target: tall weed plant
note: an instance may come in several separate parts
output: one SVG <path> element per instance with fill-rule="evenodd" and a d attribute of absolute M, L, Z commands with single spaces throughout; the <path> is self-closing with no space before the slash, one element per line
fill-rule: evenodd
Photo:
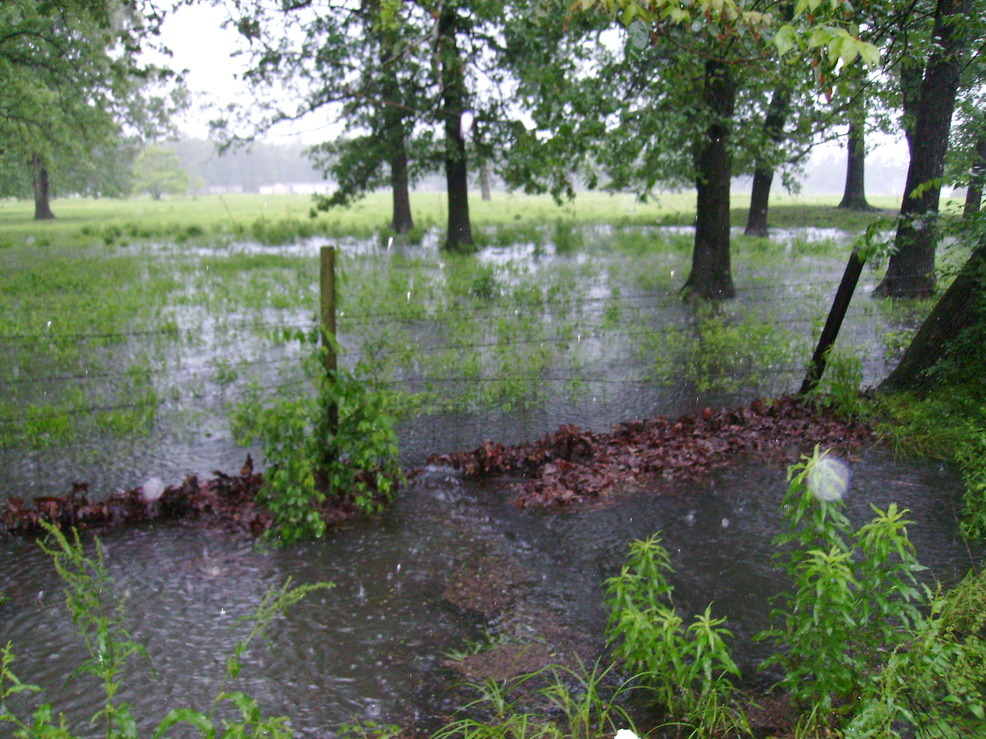
<path fill-rule="evenodd" d="M 608 639 L 614 646 L 614 656 L 634 672 L 640 681 L 654 690 L 656 701 L 674 723 L 692 730 L 693 735 L 706 736 L 739 731 L 750 733 L 747 721 L 734 699 L 734 687 L 731 678 L 740 678 L 740 671 L 732 659 L 726 641 L 732 634 L 723 626 L 726 618 L 712 618 L 710 606 L 687 626 L 671 602 L 672 588 L 664 576 L 672 570 L 668 554 L 658 535 L 631 544 L 629 559 L 618 575 L 607 580 L 607 603 L 610 613 L 607 629 Z"/>
<path fill-rule="evenodd" d="M 71 539 L 54 526 L 41 522 L 48 532 L 48 540 L 41 546 L 53 559 L 57 572 L 65 584 L 66 606 L 89 655 L 76 672 L 92 675 L 101 682 L 105 698 L 102 707 L 89 720 L 90 727 L 99 727 L 105 739 L 137 739 L 138 735 L 154 738 L 199 736 L 205 739 L 287 739 L 294 736 L 287 716 L 265 717 L 255 699 L 242 692 L 228 689 L 229 683 L 239 675 L 243 658 L 253 642 L 262 636 L 275 618 L 314 590 L 331 587 L 327 582 L 293 587 L 289 579 L 281 588 L 270 590 L 252 615 L 252 627 L 227 660 L 225 672 L 208 711 L 180 707 L 171 709 L 149 734 L 139 734 L 133 706 L 120 698 L 123 683 L 123 669 L 133 656 L 147 657 L 145 649 L 134 641 L 126 626 L 124 601 L 113 598 L 113 580 L 107 575 L 101 543 L 96 539 L 94 556 L 88 557 L 77 533 Z M 40 688 L 20 681 L 12 669 L 15 658 L 12 644 L 8 642 L 0 651 L 0 734 L 18 739 L 77 739 L 65 716 L 49 703 L 42 704 L 27 718 L 20 717 L 10 709 L 11 698 L 19 694 L 37 692 Z M 220 708 L 232 717 L 217 718 Z"/>

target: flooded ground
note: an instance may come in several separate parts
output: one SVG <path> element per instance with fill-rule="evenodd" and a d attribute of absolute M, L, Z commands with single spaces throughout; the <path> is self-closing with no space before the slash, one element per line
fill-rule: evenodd
<path fill-rule="evenodd" d="M 274 624 L 270 648 L 258 643 L 234 686 L 257 696 L 266 711 L 291 715 L 297 736 L 323 737 L 340 725 L 362 719 L 420 728 L 434 727 L 466 694 L 456 686 L 465 679 L 450 658 L 512 644 L 541 649 L 561 662 L 575 653 L 590 661 L 603 654 L 603 580 L 617 573 L 631 541 L 660 530 L 674 566 L 675 603 L 684 614 L 699 612 L 712 602 L 714 614 L 728 616 L 738 663 L 750 680 L 767 646 L 750 641 L 768 622 L 768 598 L 783 588 L 783 579 L 772 563 L 770 542 L 780 527 L 779 503 L 786 489 L 783 468 L 743 464 L 663 494 L 644 489 L 615 498 L 609 504 L 558 511 L 519 510 L 507 503 L 506 483 L 466 484 L 445 468 L 428 469 L 408 486 L 393 509 L 377 520 L 344 526 L 324 540 L 283 551 L 260 552 L 249 543 L 178 524 L 109 532 L 102 536 L 117 595 L 126 595 L 128 622 L 136 639 L 148 647 L 149 662 L 133 660 L 121 698 L 133 703 L 144 733 L 171 707 L 183 704 L 205 709 L 222 676 L 225 656 L 244 629 L 236 621 L 257 605 L 265 592 L 292 577 L 297 584 L 331 580 L 336 588 L 315 593 Z M 7 540 L 1 576 L 12 601 L 0 607 L 0 638 L 14 642 L 20 678 L 47 687 L 41 698 L 55 702 L 82 737 L 98 735 L 85 729 L 85 720 L 99 708 L 99 688 L 82 676 L 66 679 L 82 656 L 50 564 L 29 541 Z M 855 524 L 870 517 L 870 506 L 896 502 L 911 509 L 911 536 L 929 575 L 949 585 L 982 561 L 982 550 L 965 545 L 955 532 L 961 484 L 952 472 L 936 465 L 902 464 L 877 449 L 851 461 L 853 477 L 847 505 Z M 485 562 L 505 574 L 501 602 L 490 607 L 472 606 L 460 573 Z"/>
<path fill-rule="evenodd" d="M 593 429 L 654 414 L 677 415 L 710 406 L 724 407 L 796 389 L 842 272 L 848 234 L 805 228 L 777 233 L 773 241 L 751 240 L 734 259 L 738 297 L 718 312 L 696 313 L 676 293 L 688 268 L 688 228 L 590 229 L 580 237 L 583 247 L 559 254 L 550 241 L 486 249 L 474 258 L 449 259 L 431 238 L 419 247 L 385 248 L 366 242 L 341 242 L 339 327 L 344 367 L 366 360 L 388 384 L 432 395 L 432 407 L 410 409 L 400 423 L 402 459 L 413 466 L 429 454 L 468 449 L 491 437 L 507 443 L 533 439 L 567 422 Z M 86 481 L 94 498 L 134 487 L 153 475 L 174 484 L 188 475 L 240 469 L 247 450 L 234 443 L 228 411 L 257 388 L 264 395 L 308 392 L 299 361 L 311 349 L 284 335 L 312 331 L 318 298 L 316 258 L 321 241 L 283 247 L 233 243 L 215 246 L 159 245 L 129 247 L 175 283 L 162 308 L 131 333 L 102 337 L 92 335 L 0 337 L 16 365 L 0 369 L 0 385 L 6 396 L 0 421 L 0 497 L 61 494 L 75 481 Z M 856 362 L 864 386 L 882 378 L 921 315 L 901 315 L 868 298 L 878 273 L 866 270 L 838 344 Z"/>
<path fill-rule="evenodd" d="M 769 547 L 781 524 L 778 506 L 786 487 L 784 468 L 741 463 L 666 494 L 644 486 L 601 505 L 558 511 L 521 510 L 509 505 L 509 481 L 465 482 L 448 469 L 430 467 L 411 481 L 385 515 L 334 530 L 325 540 L 282 551 L 260 551 L 249 542 L 177 523 L 106 532 L 102 537 L 117 596 L 126 596 L 128 624 L 150 658 L 132 661 L 121 698 L 134 704 L 144 734 L 173 706 L 207 708 L 222 677 L 225 658 L 245 630 L 237 620 L 255 608 L 267 591 L 291 578 L 297 584 L 332 581 L 334 589 L 315 593 L 274 625 L 270 648 L 260 643 L 250 654 L 235 686 L 257 697 L 266 712 L 291 715 L 297 736 L 320 737 L 358 719 L 432 728 L 462 700 L 461 681 L 472 672 L 456 667 L 456 659 L 513 644 L 563 660 L 574 654 L 590 661 L 604 653 L 602 583 L 622 565 L 629 542 L 660 530 L 673 559 L 676 603 L 687 614 L 710 604 L 734 632 L 739 665 L 749 677 L 764 648 L 749 639 L 767 624 L 768 598 L 783 586 Z M 412 271 L 399 253 L 349 244 L 351 300 L 340 317 L 341 339 L 351 352 L 346 361 L 371 355 L 375 341 L 421 348 L 467 339 L 478 345 L 438 375 L 423 350 L 393 372 L 407 386 L 436 386 L 440 394 L 492 384 L 516 366 L 537 374 L 536 393 L 482 396 L 453 407 L 410 414 L 399 423 L 403 460 L 419 466 L 427 455 L 470 448 L 489 438 L 508 443 L 534 439 L 566 422 L 598 430 L 622 420 L 732 405 L 794 389 L 843 267 L 839 258 L 811 255 L 811 234 L 788 234 L 783 253 L 804 252 L 792 266 L 753 258 L 736 262 L 738 296 L 724 325 L 745 333 L 747 345 L 793 342 L 797 350 L 730 359 L 718 348 L 745 343 L 705 329 L 674 292 L 688 263 L 684 251 L 643 258 L 629 252 L 560 254 L 537 244 L 487 250 L 476 260 L 493 271 L 458 274 L 426 243 L 424 271 Z M 175 306 L 160 318 L 195 340 L 144 346 L 134 337 L 113 351 L 145 354 L 158 408 L 145 433 L 131 437 L 97 430 L 60 444 L 7 444 L 0 452 L 0 496 L 63 493 L 74 480 L 86 480 L 97 497 L 157 475 L 171 484 L 192 473 L 239 469 L 247 450 L 234 445 L 225 413 L 249 382 L 305 389 L 296 369 L 300 346 L 266 339 L 272 330 L 312 327 L 312 311 L 267 285 L 271 307 L 219 309 L 201 301 Z M 53 701 L 79 736 L 97 736 L 85 723 L 100 707 L 99 687 L 83 676 L 68 677 L 83 657 L 51 564 L 31 541 L 0 539 L 0 587 L 11 599 L 0 606 L 0 642 L 12 641 L 18 658 L 14 669 L 23 680 L 45 686 L 39 700 Z M 870 517 L 870 506 L 895 502 L 912 510 L 911 536 L 930 575 L 949 584 L 982 561 L 982 551 L 960 541 L 956 519 L 963 485 L 952 471 L 937 465 L 893 460 L 882 450 L 870 450 L 853 460 L 849 507 L 856 523 Z M 855 350 L 864 384 L 879 380 L 892 360 L 886 336 L 910 328 L 918 319 L 891 315 L 865 297 L 876 280 L 868 271 L 840 340 Z M 435 286 L 462 279 L 477 311 L 467 337 L 436 331 L 433 311 L 447 308 Z M 525 316 L 509 302 L 538 283 L 561 299 L 527 304 L 540 332 L 511 334 L 505 345 L 476 326 L 518 327 Z M 392 304 L 372 308 L 374 280 L 398 279 L 410 305 L 424 291 L 419 311 L 391 322 Z M 233 245 L 194 256 L 206 260 L 266 257 L 271 249 Z M 471 606 L 470 581 L 497 582 L 503 598 L 491 607 Z M 309 264 L 287 288 L 314 297 Z M 529 365 L 533 347 L 563 345 L 540 366 Z M 686 349 L 705 342 L 720 368 Z M 319 245 L 297 246 L 297 256 L 310 260 Z M 722 370 L 724 379 L 710 384 L 702 373 Z"/>

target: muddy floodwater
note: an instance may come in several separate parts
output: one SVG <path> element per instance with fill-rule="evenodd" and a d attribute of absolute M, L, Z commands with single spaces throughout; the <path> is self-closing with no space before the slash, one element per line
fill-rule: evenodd
<path fill-rule="evenodd" d="M 742 461 L 676 488 L 638 483 L 599 504 L 556 510 L 521 509 L 511 505 L 511 480 L 466 481 L 447 468 L 428 467 L 412 478 L 384 515 L 334 528 L 325 540 L 273 551 L 180 521 L 100 534 L 116 589 L 106 597 L 125 598 L 128 628 L 148 653 L 129 662 L 119 698 L 132 704 L 143 736 L 170 710 L 181 705 L 207 710 L 222 678 L 226 657 L 248 628 L 239 621 L 289 578 L 296 584 L 332 582 L 290 610 L 246 656 L 241 675 L 230 687 L 257 697 L 265 713 L 289 715 L 297 737 L 326 737 L 342 725 L 364 720 L 433 729 L 468 696 L 462 682 L 511 669 L 482 655 L 534 655 L 563 663 L 605 657 L 603 581 L 618 572 L 631 541 L 660 531 L 674 567 L 675 604 L 687 615 L 713 604 L 713 614 L 727 616 L 737 662 L 751 683 L 766 680 L 754 671 L 768 646 L 751 638 L 768 624 L 769 598 L 785 586 L 769 545 L 781 526 L 779 505 L 786 489 L 784 466 Z M 427 454 L 469 449 L 487 438 L 510 443 L 536 438 L 566 422 L 601 431 L 620 420 L 746 403 L 754 397 L 791 391 L 800 381 L 800 367 L 764 375 L 752 385 L 705 388 L 692 377 L 648 383 L 639 356 L 575 327 L 574 344 L 587 381 L 575 394 L 568 386 L 523 406 L 421 413 L 400 421 L 402 456 L 408 466 L 421 466 Z M 195 389 L 202 402 L 162 417 L 146 436 L 129 440 L 102 436 L 48 448 L 8 447 L 0 450 L 0 488 L 5 496 L 63 492 L 72 480 L 85 479 L 100 493 L 137 486 L 152 473 L 172 483 L 191 473 L 239 469 L 247 450 L 233 444 L 224 414 L 227 386 L 211 376 Z M 45 689 L 37 696 L 12 702 L 20 710 L 50 700 L 80 738 L 100 735 L 87 721 L 100 709 L 101 690 L 91 677 L 72 674 L 85 655 L 65 610 L 61 586 L 50 562 L 29 539 L 0 538 L 0 588 L 10 599 L 0 605 L 0 642 L 13 642 L 18 677 Z M 957 522 L 963 485 L 953 470 L 939 464 L 895 459 L 885 450 L 872 447 L 847 460 L 853 473 L 846 506 L 857 525 L 891 502 L 910 509 L 910 534 L 929 578 L 950 585 L 982 561 L 983 551 L 960 540 Z M 842 271 L 838 259 L 811 266 L 811 285 L 786 283 L 766 268 L 737 267 L 738 303 L 754 314 L 771 313 L 809 338 Z M 849 343 L 860 349 L 864 383 L 878 380 L 893 359 L 881 337 L 907 323 L 864 304 L 855 306 L 846 329 Z M 202 342 L 165 351 L 164 365 L 180 372 L 216 365 Z M 519 248 L 485 251 L 479 258 L 494 266 L 532 259 L 539 270 L 580 256 L 538 256 Z M 586 296 L 626 298 L 631 285 L 601 285 L 607 273 L 591 266 Z M 635 321 L 659 322 L 657 306 L 632 315 Z M 174 320 L 203 321 L 188 311 L 174 313 Z M 867 292 L 876 279 L 868 272 L 860 291 Z M 180 414 L 194 414 L 194 423 L 178 424 Z M 554 364 L 543 375 L 565 374 Z M 357 346 L 355 331 L 342 339 Z M 808 307 L 810 290 L 820 296 Z"/>
<path fill-rule="evenodd" d="M 266 711 L 291 715 L 297 736 L 320 737 L 339 725 L 361 719 L 421 728 L 434 727 L 463 697 L 464 671 L 450 658 L 504 644 L 539 649 L 559 660 L 594 659 L 604 654 L 602 582 L 618 572 L 630 541 L 661 531 L 675 568 L 675 602 L 684 614 L 698 612 L 711 602 L 715 613 L 728 616 L 738 663 L 750 679 L 766 647 L 750 639 L 768 624 L 768 599 L 784 586 L 771 558 L 770 541 L 780 528 L 779 504 L 786 488 L 782 467 L 742 463 L 667 494 L 638 490 L 597 506 L 557 511 L 520 510 L 508 504 L 507 483 L 467 484 L 447 469 L 429 468 L 407 487 L 394 507 L 379 519 L 351 524 L 330 533 L 326 540 L 281 551 L 261 551 L 244 541 L 178 524 L 108 532 L 102 537 L 117 596 L 126 596 L 128 623 L 136 639 L 147 646 L 149 660 L 132 660 L 121 699 L 132 702 L 146 732 L 170 706 L 189 705 L 204 709 L 220 683 L 226 653 L 244 630 L 236 621 L 257 605 L 266 591 L 291 577 L 297 583 L 331 581 L 335 588 L 314 593 L 274 624 L 270 647 L 260 643 L 250 653 L 236 686 L 257 697 Z M 6 540 L 1 576 L 11 601 L 0 607 L 0 638 L 14 642 L 20 678 L 46 687 L 40 698 L 54 702 L 82 737 L 99 735 L 84 723 L 100 707 L 99 687 L 84 676 L 67 678 L 84 655 L 64 611 L 64 598 L 50 564 L 30 541 Z M 910 509 L 910 534 L 929 576 L 949 585 L 982 561 L 982 552 L 959 539 L 956 523 L 962 484 L 951 471 L 937 465 L 897 463 L 884 451 L 872 450 L 851 461 L 850 515 L 857 524 L 870 516 L 870 504 L 885 507 L 892 501 Z M 502 576 L 501 600 L 471 602 L 469 576 L 478 563 L 489 563 L 483 581 Z"/>

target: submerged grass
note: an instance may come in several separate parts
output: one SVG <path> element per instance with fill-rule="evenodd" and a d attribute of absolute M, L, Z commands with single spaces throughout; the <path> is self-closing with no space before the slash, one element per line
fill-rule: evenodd
<path fill-rule="evenodd" d="M 448 254 L 435 249 L 433 235 L 426 246 L 389 248 L 384 226 L 389 205 L 382 193 L 310 221 L 308 196 L 215 196 L 166 201 L 57 201 L 55 222 L 33 223 L 25 204 L 0 202 L 0 316 L 0 341 L 6 349 L 0 361 L 0 434 L 5 444 L 50 446 L 94 435 L 124 436 L 145 433 L 168 420 L 169 433 L 225 416 L 227 407 L 248 396 L 298 393 L 304 380 L 295 367 L 317 323 L 318 267 L 310 245 L 280 249 L 277 245 L 319 232 L 342 248 L 338 262 L 338 321 L 342 365 L 356 365 L 401 400 L 396 404 L 407 416 L 429 411 L 495 412 L 539 407 L 552 397 L 574 402 L 634 387 L 660 391 L 686 383 L 699 393 L 772 392 L 796 379 L 828 305 L 831 287 L 848 249 L 848 240 L 826 237 L 793 242 L 735 237 L 735 278 L 742 297 L 712 316 L 693 312 L 677 295 L 688 269 L 693 236 L 687 228 L 657 228 L 657 223 L 691 219 L 692 196 L 674 193 L 644 204 L 631 197 L 589 193 L 559 207 L 548 198 L 499 193 L 489 202 L 475 201 L 473 215 L 480 242 L 495 247 L 477 255 Z M 444 217 L 443 195 L 423 192 L 414 197 L 418 230 L 408 241 L 419 242 L 427 228 L 437 232 Z M 764 298 L 773 295 L 790 296 L 791 311 L 811 316 L 795 325 L 786 313 L 764 313 Z M 828 204 L 797 205 L 804 219 Z M 881 313 L 868 317 L 882 326 L 893 319 Z"/>

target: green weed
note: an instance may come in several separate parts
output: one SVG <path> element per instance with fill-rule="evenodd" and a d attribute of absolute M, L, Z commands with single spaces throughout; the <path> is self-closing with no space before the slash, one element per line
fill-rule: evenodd
<path fill-rule="evenodd" d="M 738 678 L 740 673 L 729 652 L 726 641 L 732 635 L 724 626 L 725 618 L 712 618 L 710 606 L 687 626 L 672 604 L 672 589 L 664 575 L 672 569 L 668 555 L 658 535 L 631 543 L 629 560 L 618 575 L 607 580 L 606 604 L 610 614 L 607 633 L 615 657 L 627 665 L 640 682 L 655 691 L 656 700 L 675 724 L 710 735 L 740 731 L 749 734 L 749 727 L 745 717 L 733 702 L 734 687 L 730 677 Z"/>
<path fill-rule="evenodd" d="M 147 659 L 146 650 L 133 639 L 125 625 L 125 601 L 113 597 L 113 580 L 107 575 L 102 546 L 96 539 L 94 557 L 87 557 L 77 533 L 71 540 L 55 527 L 44 523 L 49 539 L 41 546 L 53 559 L 57 572 L 65 584 L 66 605 L 88 654 L 78 672 L 90 674 L 100 681 L 105 699 L 101 708 L 92 718 L 91 723 L 102 728 L 106 739 L 137 739 L 138 729 L 132 706 L 118 698 L 123 683 L 126 664 L 135 656 Z M 239 642 L 226 662 L 226 669 L 209 711 L 205 712 L 188 708 L 172 708 L 150 734 L 153 739 L 171 735 L 173 728 L 184 725 L 206 739 L 248 737 L 289 738 L 292 734 L 288 716 L 262 717 L 257 701 L 244 693 L 227 689 L 228 683 L 237 677 L 242 667 L 242 659 L 252 644 L 268 630 L 274 618 L 314 590 L 332 587 L 327 583 L 291 587 L 290 579 L 281 588 L 269 590 L 249 620 L 253 622 L 249 633 Z M 19 694 L 39 691 L 38 687 L 22 683 L 13 672 L 14 654 L 12 644 L 8 642 L 0 652 L 0 724 L 6 724 L 16 739 L 56 738 L 74 739 L 64 716 L 56 716 L 55 707 L 47 703 L 37 708 L 29 719 L 20 718 L 9 709 L 9 698 Z M 226 703 L 233 708 L 238 718 L 217 720 L 217 709 Z"/>

